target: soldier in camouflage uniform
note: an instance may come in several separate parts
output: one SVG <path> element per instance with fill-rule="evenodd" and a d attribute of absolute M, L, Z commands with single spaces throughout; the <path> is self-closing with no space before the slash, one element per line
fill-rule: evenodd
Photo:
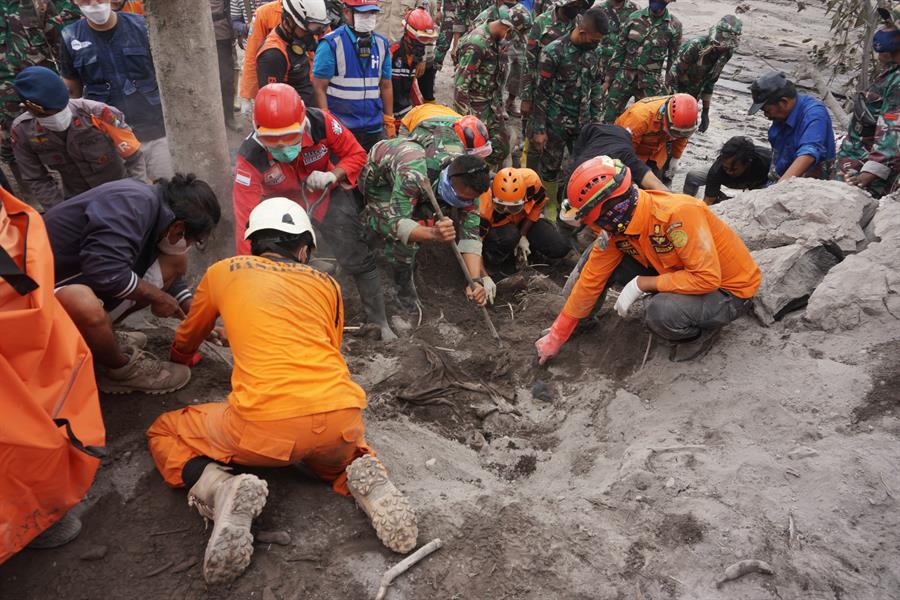
<path fill-rule="evenodd" d="M 441 0 L 437 19 L 440 29 L 435 48 L 434 61 L 435 70 L 441 70 L 446 54 L 459 38 L 466 30 L 466 23 L 460 17 L 465 17 L 464 10 L 465 0 Z"/>
<path fill-rule="evenodd" d="M 641 99 L 645 97 L 668 94 L 663 75 L 672 66 L 682 39 L 682 26 L 679 20 L 669 13 L 664 0 L 650 0 L 649 7 L 634 13 L 624 25 L 612 58 L 609 63 L 604 84 L 606 91 L 604 118 L 605 122 L 612 122 L 622 113 L 630 98 Z"/>
<path fill-rule="evenodd" d="M 835 179 L 843 180 L 868 190 L 877 198 L 895 190 L 900 170 L 900 30 L 900 9 L 888 10 L 880 7 L 879 12 L 885 24 L 874 36 L 873 49 L 877 52 L 882 71 L 868 89 L 856 98 L 848 132 L 837 153 L 835 163 Z"/>
<path fill-rule="evenodd" d="M 599 120 L 602 108 L 602 89 L 601 54 L 598 47 L 608 29 L 608 22 L 604 11 L 599 8 L 592 8 L 576 18 L 576 24 L 571 33 L 547 45 L 541 53 L 538 68 L 538 81 L 534 90 L 533 113 L 530 125 L 531 133 L 529 147 L 541 153 L 536 163 L 532 158 L 533 153 L 529 151 L 528 166 L 538 171 L 547 191 L 549 210 L 553 211 L 564 152 L 571 149 L 584 124 Z"/>
<path fill-rule="evenodd" d="M 506 86 L 508 93 L 505 116 L 513 115 L 518 116 L 514 109 L 514 102 L 521 92 L 522 79 L 525 66 L 525 48 L 527 37 L 533 25 L 531 14 L 525 6 L 519 3 L 511 5 L 506 5 L 509 9 L 509 17 L 516 35 L 504 47 L 504 53 L 507 57 L 508 63 L 507 67 L 508 73 Z M 491 6 L 477 15 L 474 23 L 476 27 L 490 21 L 499 19 L 499 7 L 505 5 L 501 4 Z"/>
<path fill-rule="evenodd" d="M 710 29 L 709 35 L 691 39 L 681 46 L 674 68 L 670 73 L 670 84 L 676 92 L 689 94 L 702 101 L 703 106 L 698 131 L 702 133 L 706 131 L 709 125 L 709 111 L 714 87 L 725 66 L 731 58 L 738 45 L 742 28 L 742 22 L 733 15 L 726 15 L 714 26 Z"/>
<path fill-rule="evenodd" d="M 490 182 L 487 164 L 481 158 L 463 154 L 462 145 L 451 128 L 441 137 L 445 144 L 424 145 L 417 140 L 397 138 L 378 142 L 371 150 L 359 178 L 359 187 L 366 200 L 368 225 L 385 239 L 385 256 L 392 265 L 398 290 L 398 302 L 406 312 L 414 312 L 419 301 L 413 279 L 414 261 L 421 241 L 452 242 L 457 237 L 452 220 L 434 221 L 435 213 L 426 191 L 430 187 L 446 216 L 456 213 L 460 231 L 458 246 L 473 279 L 479 279 L 484 271 L 481 256 L 482 245 L 480 237 L 479 197 L 489 189 Z M 467 295 L 482 305 L 485 301 L 484 288 L 478 284 L 475 290 L 467 290 Z"/>
<path fill-rule="evenodd" d="M 55 57 L 59 41 L 59 32 L 64 26 L 82 17 L 80 11 L 68 1 L 34 0 L 0 1 L 0 138 L 0 158 L 12 166 L 14 159 L 9 139 L 10 128 L 14 119 L 23 112 L 18 95 L 12 85 L 17 73 L 30 66 L 43 66 L 58 72 Z"/>
<path fill-rule="evenodd" d="M 603 54 L 603 67 L 605 72 L 613 56 L 618 43 L 622 28 L 629 19 L 631 15 L 639 10 L 636 4 L 629 0 L 596 0 L 595 5 L 603 8 L 606 12 L 609 23 L 609 34 L 605 37 L 601 46 L 601 50 Z"/>
<path fill-rule="evenodd" d="M 504 41 L 513 29 L 508 7 L 502 6 L 497 9 L 499 18 L 479 26 L 460 40 L 458 50 L 458 61 L 454 84 L 454 110 L 463 115 L 472 114 L 482 120 L 490 134 L 493 151 L 487 162 L 498 171 L 509 153 L 509 138 L 503 115 L 503 87 L 507 77 L 508 61 L 503 49 Z"/>

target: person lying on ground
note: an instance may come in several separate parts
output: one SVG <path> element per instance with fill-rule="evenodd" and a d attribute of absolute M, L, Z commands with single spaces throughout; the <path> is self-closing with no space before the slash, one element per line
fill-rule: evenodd
<path fill-rule="evenodd" d="M 723 146 L 716 160 L 709 169 L 695 169 L 687 172 L 682 193 L 696 197 L 700 187 L 705 185 L 703 199 L 709 206 L 729 198 L 720 190 L 723 185 L 732 189 L 745 190 L 760 189 L 768 185 L 772 156 L 771 149 L 755 145 L 751 139 L 743 136 L 736 136 L 729 139 Z"/>
<path fill-rule="evenodd" d="M 479 198 L 486 194 L 490 187 L 489 168 L 483 159 L 465 153 L 455 133 L 446 127 L 445 140 L 438 146 L 427 148 L 417 141 L 400 138 L 378 142 L 372 149 L 358 182 L 368 206 L 368 225 L 385 239 L 385 257 L 393 267 L 398 303 L 403 310 L 412 313 L 417 310 L 419 299 L 414 282 L 415 259 L 421 242 L 457 243 L 454 220 L 458 222 L 460 230 L 459 250 L 475 283 L 474 288 L 466 287 L 465 292 L 468 299 L 484 306 L 497 290 L 491 281 L 483 282 L 479 279 L 483 271 L 482 244 L 479 232 Z M 444 212 L 455 216 L 437 220 L 428 194 L 433 194 Z"/>
<path fill-rule="evenodd" d="M 810 96 L 798 94 L 795 86 L 782 72 L 770 71 L 758 77 L 751 86 L 752 104 L 747 114 L 753 115 L 762 108 L 764 115 L 773 122 L 768 131 L 768 137 L 773 153 L 772 165 L 775 179 L 779 182 L 798 176 L 816 178 L 822 178 L 826 175 L 835 156 L 835 139 L 830 115 L 824 104 Z"/>
<path fill-rule="evenodd" d="M 679 161 L 691 137 L 697 129 L 698 107 L 697 100 L 689 94 L 678 93 L 673 95 L 648 98 L 637 101 L 616 120 L 615 124 L 627 129 L 631 134 L 634 150 L 640 160 L 644 161 L 664 183 L 670 184 L 676 173 Z"/>
<path fill-rule="evenodd" d="M 900 22 L 900 8 L 889 9 L 878 8 L 883 24 L 873 37 L 873 47 L 876 53 L 882 70 L 866 92 L 857 95 L 848 131 L 837 154 L 834 178 L 867 189 L 877 198 L 894 190 L 900 171 L 900 31 L 897 26 Z"/>
<path fill-rule="evenodd" d="M 97 385 L 102 392 L 120 394 L 139 392 L 159 394 L 181 389 L 190 380 L 190 371 L 184 366 L 160 360 L 142 349 L 147 340 L 143 334 L 114 332 L 113 324 L 133 312 L 148 306 L 156 317 L 184 318 L 191 305 L 191 292 L 184 281 L 190 247 L 204 245 L 221 218 L 218 200 L 208 184 L 192 175 L 177 175 L 170 180 L 160 180 L 154 187 L 129 179 L 107 183 L 67 200 L 48 211 L 44 216 L 55 262 L 56 296 L 87 342 L 96 363 Z"/>
<path fill-rule="evenodd" d="M 492 146 L 487 128 L 479 118 L 473 115 L 462 116 L 451 108 L 435 103 L 426 103 L 413 108 L 399 121 L 407 133 L 407 137 L 428 146 L 434 137 L 441 135 L 439 131 L 450 127 L 456 133 L 464 147 L 465 153 L 486 159 L 492 154 Z"/>
<path fill-rule="evenodd" d="M 353 497 L 368 515 L 380 540 L 394 552 L 407 553 L 415 546 L 418 533 L 416 517 L 406 498 L 388 479 L 386 470 L 366 441 L 362 411 L 366 405 L 365 391 L 352 380 L 341 350 L 344 310 L 340 288 L 335 279 L 307 265 L 317 243 L 308 214 L 287 197 L 263 200 L 251 213 L 244 237 L 251 242 L 252 256 L 237 256 L 220 261 L 210 267 L 199 284 L 191 311 L 177 330 L 170 357 L 186 366 L 198 363 L 197 349 L 222 316 L 234 356 L 232 390 L 226 401 L 196 405 L 162 414 L 147 431 L 150 452 L 167 485 L 188 488 L 188 504 L 214 523 L 203 560 L 203 576 L 210 585 L 234 580 L 248 567 L 253 550 L 252 520 L 263 511 L 268 493 L 267 483 L 253 474 L 241 474 L 231 466 L 284 467 L 302 462 L 340 494 Z"/>
<path fill-rule="evenodd" d="M 361 200 L 354 190 L 360 172 L 366 160 L 366 154 L 349 129 L 327 111 L 307 107 L 292 86 L 281 83 L 265 85 L 257 94 L 254 110 L 254 132 L 239 146 L 233 188 L 236 250 L 238 254 L 250 254 L 250 243 L 242 235 L 251 211 L 263 199 L 276 196 L 288 197 L 306 209 L 335 254 L 339 264 L 355 281 L 369 323 L 376 327 L 384 341 L 397 339 L 387 322 L 382 285 L 374 254 L 367 244 L 366 228 L 360 217 Z"/>
<path fill-rule="evenodd" d="M 11 133 L 11 142 L 19 170 L 28 187 L 32 201 L 48 209 L 63 201 L 104 183 L 130 177 L 143 181 L 148 178 L 139 142 L 119 110 L 103 103 L 84 99 L 70 99 L 63 79 L 49 68 L 34 66 L 25 69 L 16 76 L 14 86 L 27 111 L 14 120 Z M 51 174 L 55 171 L 61 179 L 62 189 Z"/>
<path fill-rule="evenodd" d="M 640 190 L 632 183 L 630 170 L 619 161 L 606 157 L 596 157 L 578 167 L 570 180 L 561 218 L 588 225 L 600 235 L 564 307 L 547 334 L 535 342 L 541 364 L 555 356 L 573 332 L 580 319 L 586 317 L 603 298 L 609 283 L 625 284 L 614 306 L 619 316 L 625 317 L 635 300 L 650 295 L 644 304 L 644 322 L 651 332 L 674 344 L 670 358 L 675 361 L 691 360 L 708 352 L 718 331 L 746 311 L 761 282 L 760 271 L 741 239 L 702 202 L 688 196 L 666 192 Z"/>

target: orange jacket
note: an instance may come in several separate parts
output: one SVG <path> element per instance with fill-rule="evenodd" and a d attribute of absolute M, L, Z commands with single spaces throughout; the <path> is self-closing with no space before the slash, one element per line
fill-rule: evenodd
<path fill-rule="evenodd" d="M 131 13 L 135 14 L 144 15 L 145 13 L 143 0 L 126 0 L 123 5 L 119 12 Z"/>
<path fill-rule="evenodd" d="M 621 115 L 616 120 L 614 124 L 628 129 L 631 134 L 635 152 L 639 159 L 645 162 L 653 160 L 659 169 L 663 168 L 668 158 L 667 143 L 671 142 L 672 158 L 681 158 L 690 138 L 671 139 L 663 129 L 663 117 L 661 111 L 663 105 L 668 100 L 670 96 L 647 98 L 637 101 Z"/>
<path fill-rule="evenodd" d="M 483 238 L 493 228 L 498 228 L 511 223 L 519 224 L 526 218 L 532 222 L 536 222 L 541 218 L 543 209 L 547 202 L 542 182 L 538 174 L 533 169 L 521 168 L 517 171 L 524 179 L 527 187 L 525 205 L 522 211 L 516 214 L 500 213 L 493 210 L 492 194 L 488 193 L 481 196 L 479 202 L 479 210 L 481 218 L 481 230 Z"/>
<path fill-rule="evenodd" d="M 587 316 L 606 287 L 607 281 L 626 254 L 658 272 L 658 291 L 685 294 L 704 294 L 722 289 L 740 298 L 752 298 L 761 283 L 761 273 L 742 240 L 701 201 L 690 196 L 668 192 L 639 190 L 637 204 L 633 217 L 624 234 L 612 235 L 606 248 L 601 249 L 595 246 L 563 310 L 569 316 L 579 318 Z"/>
<path fill-rule="evenodd" d="M 19 271 L 23 271 L 39 286 L 31 291 L 16 292 L 6 278 L 0 277 L 0 370 L 0 411 L 3 421 L 0 431 L 0 564 L 8 559 L 80 501 L 90 486 L 100 462 L 95 447 L 104 445 L 105 433 L 94 376 L 91 353 L 75 326 L 54 295 L 54 261 L 44 223 L 38 213 L 0 188 L 0 245 Z"/>
<path fill-rule="evenodd" d="M 217 316 L 222 316 L 234 357 L 229 402 L 241 417 L 250 421 L 280 420 L 349 408 L 364 408 L 366 404 L 365 392 L 352 380 L 341 350 L 344 315 L 340 286 L 329 276 L 299 263 L 278 261 L 254 256 L 242 256 L 221 260 L 210 267 L 199 284 L 189 313 L 176 332 L 175 347 L 186 354 L 195 352 L 213 329 Z"/>
<path fill-rule="evenodd" d="M 241 98 L 250 100 L 254 99 L 258 90 L 258 86 L 256 62 L 257 56 L 269 33 L 281 22 L 282 6 L 281 0 L 275 0 L 257 8 L 250 26 L 250 30 L 245 46 L 244 62 L 240 82 L 239 93 Z"/>

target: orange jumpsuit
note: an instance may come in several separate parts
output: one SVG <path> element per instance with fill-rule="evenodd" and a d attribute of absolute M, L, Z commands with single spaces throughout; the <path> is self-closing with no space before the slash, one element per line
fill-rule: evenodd
<path fill-rule="evenodd" d="M 704 295 L 721 289 L 738 298 L 745 299 L 753 297 L 760 284 L 762 274 L 742 240 L 701 201 L 689 196 L 667 192 L 638 190 L 638 201 L 631 221 L 623 234 L 611 235 L 606 249 L 594 247 L 563 310 L 569 316 L 579 319 L 588 316 L 605 288 L 608 280 L 625 255 L 629 255 L 645 267 L 651 267 L 659 273 L 657 284 L 658 291 L 689 295 Z"/>
<path fill-rule="evenodd" d="M 357 457 L 372 453 L 365 443 L 362 410 L 366 405 L 365 392 L 352 379 L 340 350 L 344 320 L 342 297 L 338 284 L 330 276 L 298 263 L 253 256 L 243 256 L 222 260 L 210 267 L 198 287 L 188 317 L 177 330 L 174 346 L 183 353 L 194 353 L 212 330 L 219 315 L 223 318 L 235 359 L 228 402 L 196 405 L 161 415 L 147 431 L 151 455 L 168 485 L 182 486 L 182 467 L 193 457 L 204 456 L 220 462 L 257 466 L 284 466 L 302 461 L 338 492 L 349 496 L 344 469 Z"/>
<path fill-rule="evenodd" d="M 538 174 L 533 169 L 521 168 L 517 171 L 523 176 L 527 188 L 524 209 L 516 214 L 500 213 L 493 211 L 493 201 L 490 193 L 483 194 L 479 200 L 482 239 L 493 228 L 498 228 L 508 224 L 514 224 L 519 225 L 526 218 L 533 223 L 539 222 L 543 209 L 547 202 L 542 182 Z"/>
<path fill-rule="evenodd" d="M 633 145 L 638 158 L 646 163 L 653 160 L 659 170 L 663 169 L 669 157 L 667 145 L 671 141 L 671 157 L 677 159 L 681 157 L 688 143 L 689 138 L 672 139 L 663 129 L 663 106 L 670 96 L 647 98 L 637 101 L 621 115 L 616 119 L 615 124 L 627 129 L 631 133 Z"/>
<path fill-rule="evenodd" d="M 239 97 L 250 100 L 254 99 L 258 91 L 258 86 L 256 60 L 259 52 L 269 33 L 281 22 L 282 6 L 281 0 L 275 0 L 256 8 L 244 50 L 244 62 L 240 80 L 239 91 Z"/>

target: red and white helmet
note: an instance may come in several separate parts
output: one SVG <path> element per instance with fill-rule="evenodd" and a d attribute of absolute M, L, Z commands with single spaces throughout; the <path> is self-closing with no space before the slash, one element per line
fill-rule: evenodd
<path fill-rule="evenodd" d="M 437 33 L 433 19 L 426 9 L 419 7 L 408 12 L 404 20 L 405 35 L 414 40 L 427 45 L 435 42 L 437 38 Z"/>
<path fill-rule="evenodd" d="M 464 145 L 466 150 L 466 153 L 485 158 L 492 153 L 492 146 L 489 137 L 488 130 L 482 121 L 473 115 L 467 115 L 462 117 L 453 124 L 453 128 Z"/>
<path fill-rule="evenodd" d="M 597 221 L 607 201 L 620 196 L 630 191 L 632 184 L 631 170 L 620 161 L 607 156 L 598 156 L 584 162 L 575 169 L 570 177 L 566 192 L 567 198 L 561 203 L 560 218 L 567 222 L 578 222 L 588 225 Z"/>
<path fill-rule="evenodd" d="M 273 83 L 265 86 L 260 89 L 255 99 L 253 121 L 257 136 L 264 144 L 291 145 L 301 142 L 306 120 L 306 108 L 304 102 L 294 88 L 284 83 Z"/>

